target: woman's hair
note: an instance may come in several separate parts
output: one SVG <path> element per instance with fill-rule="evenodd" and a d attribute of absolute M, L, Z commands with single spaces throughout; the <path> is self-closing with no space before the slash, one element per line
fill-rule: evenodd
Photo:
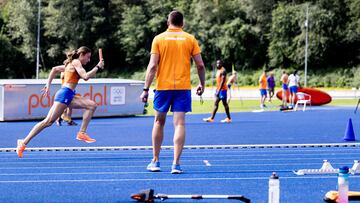
<path fill-rule="evenodd" d="M 80 55 L 81 54 L 86 54 L 92 51 L 87 47 L 85 46 L 82 46 L 76 50 L 71 51 L 66 53 L 67 58 L 64 62 L 65 67 L 66 66 L 70 63 L 73 61 L 71 60 L 78 59 Z"/>

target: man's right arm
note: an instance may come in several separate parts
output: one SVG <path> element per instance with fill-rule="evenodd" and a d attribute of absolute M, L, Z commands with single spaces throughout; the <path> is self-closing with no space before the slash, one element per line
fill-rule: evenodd
<path fill-rule="evenodd" d="M 147 68 L 145 79 L 145 83 L 144 85 L 143 92 L 140 97 L 142 100 L 142 101 L 146 103 L 147 102 L 148 94 L 149 89 L 152 82 L 155 76 L 157 69 L 157 68 L 159 61 L 159 54 L 151 54 L 150 60 L 148 65 Z"/>
<path fill-rule="evenodd" d="M 193 58 L 197 67 L 198 76 L 199 76 L 200 83 L 197 89 L 197 93 L 198 95 L 202 95 L 204 91 L 205 85 L 205 66 L 201 56 L 201 54 L 196 54 L 198 55 L 193 56 Z"/>

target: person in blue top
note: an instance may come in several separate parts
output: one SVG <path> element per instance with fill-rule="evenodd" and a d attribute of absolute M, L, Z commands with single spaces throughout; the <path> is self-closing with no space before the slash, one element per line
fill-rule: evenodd
<path fill-rule="evenodd" d="M 268 91 L 269 95 L 269 102 L 271 102 L 271 100 L 274 95 L 275 82 L 274 73 L 272 72 L 270 72 L 269 76 L 267 78 Z"/>

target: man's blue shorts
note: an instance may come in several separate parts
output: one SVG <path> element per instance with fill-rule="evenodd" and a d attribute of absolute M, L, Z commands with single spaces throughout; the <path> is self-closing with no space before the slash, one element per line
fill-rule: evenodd
<path fill-rule="evenodd" d="M 290 86 L 289 90 L 290 88 L 290 93 L 297 93 L 298 89 L 298 87 L 296 86 Z"/>
<path fill-rule="evenodd" d="M 173 112 L 190 112 L 192 111 L 191 102 L 191 90 L 157 90 L 155 91 L 154 100 L 154 108 L 156 111 L 163 112 L 168 112 L 170 107 L 171 107 L 170 111 Z"/>
<path fill-rule="evenodd" d="M 229 84 L 227 85 L 229 90 L 230 90 L 231 86 L 231 84 Z"/>
<path fill-rule="evenodd" d="M 219 90 L 219 91 L 218 95 L 219 99 L 223 100 L 227 100 L 227 90 Z"/>
<path fill-rule="evenodd" d="M 282 88 L 283 90 L 287 90 L 288 88 L 288 86 L 285 82 L 283 85 L 282 83 Z"/>
<path fill-rule="evenodd" d="M 265 96 L 267 95 L 267 90 L 265 89 L 260 89 L 260 95 L 262 96 L 266 95 Z"/>
<path fill-rule="evenodd" d="M 56 94 L 55 93 L 54 101 L 62 103 L 67 105 L 68 106 L 71 102 L 75 95 L 75 91 L 67 87 L 62 87 L 62 88 L 58 90 Z"/>

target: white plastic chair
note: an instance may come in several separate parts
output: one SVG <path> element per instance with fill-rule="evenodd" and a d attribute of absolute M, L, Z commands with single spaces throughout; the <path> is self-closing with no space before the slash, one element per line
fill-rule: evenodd
<path fill-rule="evenodd" d="M 303 111 L 305 111 L 307 103 L 308 104 L 311 106 L 311 95 L 301 92 L 297 92 L 296 94 L 297 98 L 297 100 L 294 110 L 295 111 L 297 110 L 298 104 L 303 104 Z"/>

